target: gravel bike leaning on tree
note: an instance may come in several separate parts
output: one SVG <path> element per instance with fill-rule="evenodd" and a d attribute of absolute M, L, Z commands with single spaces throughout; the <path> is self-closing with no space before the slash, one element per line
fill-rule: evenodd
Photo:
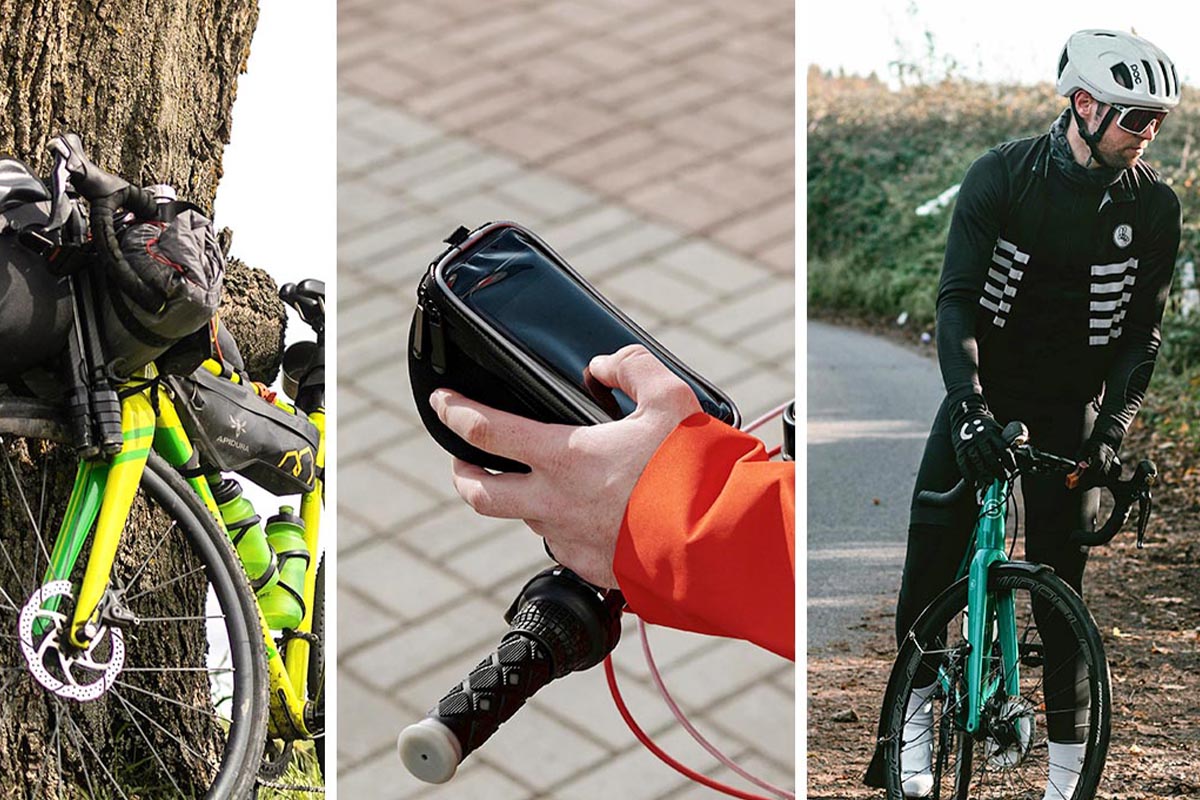
<path fill-rule="evenodd" d="M 138 189 L 91 163 L 78 137 L 67 134 L 51 141 L 56 161 L 49 188 L 17 159 L 0 159 L 0 251 L 10 280 L 8 318 L 0 327 L 9 346 L 21 332 L 30 346 L 0 362 L 9 390 L 0 394 L 0 488 L 9 527 L 17 520 L 29 535 L 0 543 L 0 708 L 21 710 L 29 745 L 20 781 L 34 796 L 153 797 L 242 798 L 253 792 L 267 735 L 287 743 L 323 732 L 323 570 L 316 565 L 324 454 L 323 285 L 314 280 L 283 287 L 281 295 L 316 332 L 318 341 L 291 346 L 285 356 L 285 386 L 296 401 L 294 408 L 245 378 L 232 339 L 212 320 L 223 264 L 207 219 L 192 205 L 176 202 L 169 187 Z M 263 527 L 225 468 L 238 470 L 276 494 L 303 493 L 298 516 L 285 507 Z M 234 460 L 217 446 L 247 434 L 255 437 Z M 283 763 L 289 744 L 268 746 L 271 765 Z M 225 432 L 204 416 L 219 407 L 227 415 Z"/>

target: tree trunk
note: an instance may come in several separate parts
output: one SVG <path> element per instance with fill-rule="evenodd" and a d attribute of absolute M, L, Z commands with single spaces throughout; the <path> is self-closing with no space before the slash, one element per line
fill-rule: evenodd
<path fill-rule="evenodd" d="M 45 145 L 58 132 L 78 132 L 90 156 L 102 167 L 139 184 L 169 183 L 181 198 L 211 209 L 221 172 L 222 151 L 230 136 L 231 111 L 239 74 L 244 70 L 258 13 L 256 0 L 185 0 L 171 4 L 127 0 L 0 0 L 0 152 L 18 156 L 44 176 L 52 163 Z M 116 724 L 110 707 L 99 701 L 80 714 L 80 733 L 97 758 L 87 759 L 78 742 L 50 741 L 46 734 L 53 705 L 28 681 L 30 692 L 5 694 L 0 713 L 0 797 L 87 797 L 88 776 L 64 768 L 63 786 L 35 785 L 39 763 L 81 760 L 117 762 L 131 757 L 127 745 L 133 732 Z M 33 497 L 40 493 L 61 499 L 41 523 L 52 539 L 74 476 L 74 462 L 64 451 L 31 441 L 0 443 L 29 475 L 0 476 L 0 538 L 16 561 L 14 573 L 35 576 L 38 553 L 24 509 L 13 496 L 19 483 Z M 261 286 L 264 278 L 260 271 L 234 267 L 234 292 L 223 308 L 231 318 L 266 320 L 272 324 L 230 325 L 243 349 L 255 355 L 259 377 L 278 364 L 283 308 L 263 301 L 269 290 L 237 291 L 238 285 Z M 164 529 L 139 500 L 125 532 L 115 572 L 144 560 L 154 544 L 150 532 Z M 143 631 L 134 647 L 155 647 L 171 658 L 207 648 L 202 624 L 151 640 Z M 11 630 L 0 631 L 0 688 L 6 687 L 24 664 Z M 204 768 L 182 757 L 168 768 L 183 785 L 202 785 Z M 161 552 L 152 560 L 148 582 L 162 582 L 183 569 Z M 200 757 L 215 744 L 215 735 L 202 723 L 187 723 L 194 736 L 190 744 Z M 184 581 L 174 593 L 182 609 L 198 584 Z M 147 787 L 129 796 L 161 796 Z M 46 463 L 52 464 L 47 485 L 40 478 Z M 31 593 L 10 598 L 19 607 Z M 161 706 L 154 714 L 172 714 L 171 706 Z M 206 684 L 192 689 L 199 695 L 210 691 Z"/>

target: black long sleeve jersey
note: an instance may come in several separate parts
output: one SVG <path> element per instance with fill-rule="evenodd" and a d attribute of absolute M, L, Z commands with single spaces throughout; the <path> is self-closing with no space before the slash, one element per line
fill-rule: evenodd
<path fill-rule="evenodd" d="M 1153 169 L 1140 161 L 1109 187 L 1085 187 L 1069 181 L 1052 162 L 1048 135 L 1005 143 L 984 154 L 970 168 L 961 185 L 951 224 L 937 300 L 937 337 L 940 367 L 951 400 L 990 392 L 1037 403 L 1080 404 L 1103 398 L 1095 434 L 1116 448 L 1142 402 L 1161 341 L 1160 325 L 1172 278 L 1182 228 L 1178 198 Z"/>

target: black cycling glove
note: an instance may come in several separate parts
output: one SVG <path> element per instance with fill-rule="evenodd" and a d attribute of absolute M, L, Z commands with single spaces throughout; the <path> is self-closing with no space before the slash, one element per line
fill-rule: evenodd
<path fill-rule="evenodd" d="M 973 485 L 1004 478 L 1016 469 L 1015 459 L 1007 447 L 1002 436 L 1002 428 L 989 411 L 982 396 L 971 395 L 951 406 L 951 433 L 957 464 L 964 478 Z"/>
<path fill-rule="evenodd" d="M 1092 437 L 1083 445 L 1076 458 L 1077 462 L 1087 465 L 1082 478 L 1082 484 L 1084 488 L 1107 485 L 1111 480 L 1120 476 L 1121 466 L 1115 450 L 1109 443 Z"/>

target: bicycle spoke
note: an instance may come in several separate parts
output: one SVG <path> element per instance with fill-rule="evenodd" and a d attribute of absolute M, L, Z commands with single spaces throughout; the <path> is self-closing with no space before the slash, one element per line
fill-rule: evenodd
<path fill-rule="evenodd" d="M 139 617 L 139 623 L 160 622 L 206 621 L 216 619 L 225 619 L 224 615 L 216 614 L 218 615 L 197 615 L 181 616 L 159 617 Z"/>
<path fill-rule="evenodd" d="M 115 688 L 111 691 L 126 710 L 127 715 L 149 749 L 151 754 L 157 762 L 172 785 L 180 796 L 185 796 L 183 791 L 176 782 L 156 748 L 131 712 L 136 710 Z"/>
<path fill-rule="evenodd" d="M 229 718 L 222 715 L 214 709 L 208 710 L 195 707 L 153 691 L 148 690 L 118 679 L 115 681 L 115 685 L 144 694 L 160 701 L 194 712 L 208 715 L 218 722 L 228 722 Z"/>
<path fill-rule="evenodd" d="M 162 545 L 169 539 L 171 534 L 176 528 L 177 522 L 172 520 L 170 526 L 158 537 L 153 547 L 131 577 L 126 584 L 128 588 L 135 588 L 142 574 Z"/>
<path fill-rule="evenodd" d="M 11 456 L 4 446 L 5 442 L 0 438 L 0 448 L 4 448 L 3 453 L 4 460 L 15 487 L 27 513 L 29 512 L 28 504 L 24 502 L 24 493 L 20 481 L 12 464 Z M 12 559 L 7 547 L 0 541 L 0 551 L 16 582 L 15 586 L 20 587 L 22 583 L 20 575 Z M 9 602 L 14 603 L 5 591 L 4 596 Z"/>
<path fill-rule="evenodd" d="M 181 738 L 169 730 L 151 717 L 144 711 L 131 704 L 130 706 L 134 712 L 139 714 L 158 730 L 177 743 L 180 747 L 182 751 L 202 761 L 206 761 L 206 757 L 192 748 Z"/>
<path fill-rule="evenodd" d="M 65 718 L 70 724 L 76 735 L 75 741 L 77 746 L 81 745 L 88 750 L 96 760 L 96 763 L 117 792 L 120 797 L 128 800 L 128 798 L 116 780 L 105 766 L 98 754 L 87 740 L 86 736 L 78 728 L 78 727 L 68 714 Z M 81 762 L 86 772 L 86 764 L 81 758 Z M 94 789 L 92 793 L 94 796 Z"/>
<path fill-rule="evenodd" d="M 186 579 L 194 575 L 205 571 L 203 566 L 199 566 L 150 588 L 126 597 L 126 604 L 134 600 L 159 591 Z"/>
<path fill-rule="evenodd" d="M 62 755 L 62 748 L 61 744 L 62 735 L 61 712 L 57 703 L 55 703 L 55 735 L 56 751 L 57 771 L 61 783 L 63 774 Z"/>
<path fill-rule="evenodd" d="M 36 541 L 48 564 L 50 560 L 49 554 L 42 539 L 40 527 L 30 506 L 23 486 L 17 475 L 7 451 L 5 451 L 5 460 L 23 508 L 33 530 Z M 49 470 L 43 464 L 43 476 Z M 36 556 L 35 552 L 35 571 L 34 578 L 36 581 Z M 15 576 L 17 571 L 13 566 Z M 32 589 L 37 589 L 35 584 Z M 0 440 L 0 445 L 4 444 Z"/>
<path fill-rule="evenodd" d="M 145 672 L 162 673 L 171 672 L 186 673 L 205 672 L 211 675 L 228 673 L 232 674 L 235 671 L 231 668 L 186 667 L 164 667 L 126 667 L 121 671 L 124 673 L 140 673 Z"/>

